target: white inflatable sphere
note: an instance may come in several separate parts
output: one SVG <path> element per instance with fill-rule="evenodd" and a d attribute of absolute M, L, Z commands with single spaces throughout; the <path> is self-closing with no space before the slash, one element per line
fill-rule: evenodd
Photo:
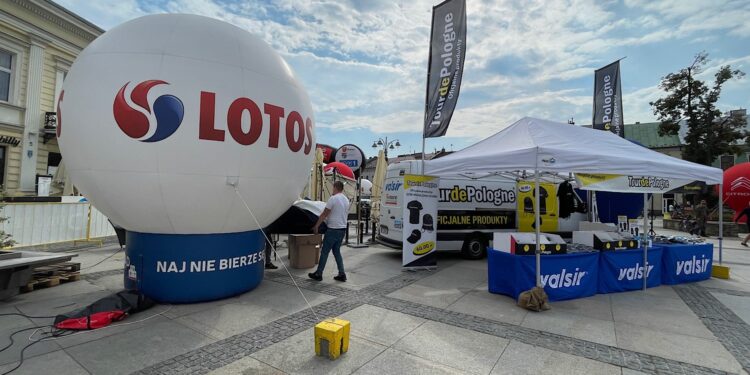
<path fill-rule="evenodd" d="M 125 23 L 108 31 L 94 41 L 79 55 L 66 78 L 59 104 L 59 145 L 73 183 L 101 211 L 115 223 L 130 231 L 149 233 L 183 234 L 232 233 L 259 229 L 231 185 L 234 181 L 262 227 L 268 225 L 290 207 L 299 196 L 307 180 L 315 149 L 313 110 L 306 92 L 284 60 L 262 40 L 233 25 L 201 16 L 166 14 L 145 16 Z"/>
<path fill-rule="evenodd" d="M 364 195 L 371 195 L 372 191 L 372 186 L 373 186 L 372 182 L 366 179 L 361 179 L 360 184 L 360 193 Z"/>

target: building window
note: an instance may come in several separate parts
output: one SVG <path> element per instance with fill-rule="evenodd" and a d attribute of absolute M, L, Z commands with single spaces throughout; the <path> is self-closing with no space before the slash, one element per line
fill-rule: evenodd
<path fill-rule="evenodd" d="M 731 167 L 735 164 L 735 156 L 733 155 L 722 155 L 720 158 L 720 165 L 722 170 L 726 170 Z"/>
<path fill-rule="evenodd" d="M 4 101 L 6 102 L 10 101 L 11 92 L 12 76 L 12 71 L 14 56 L 15 55 L 11 53 L 0 49 L 0 101 Z"/>
<path fill-rule="evenodd" d="M 50 175 L 54 176 L 57 171 L 59 166 L 62 159 L 62 157 L 60 153 L 53 152 L 49 152 L 48 154 L 47 167 L 47 174 Z"/>

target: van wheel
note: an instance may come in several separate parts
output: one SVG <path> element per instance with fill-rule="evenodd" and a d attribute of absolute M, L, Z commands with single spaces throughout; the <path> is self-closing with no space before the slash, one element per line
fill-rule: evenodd
<path fill-rule="evenodd" d="M 462 252 L 464 258 L 469 259 L 483 259 L 486 255 L 487 243 L 485 238 L 480 235 L 473 235 L 465 240 L 463 245 Z"/>

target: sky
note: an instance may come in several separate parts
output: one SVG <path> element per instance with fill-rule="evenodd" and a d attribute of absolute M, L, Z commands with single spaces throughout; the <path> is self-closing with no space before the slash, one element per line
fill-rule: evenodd
<path fill-rule="evenodd" d="M 467 0 L 467 40 L 463 81 L 458 103 L 446 137 L 426 139 L 426 151 L 461 149 L 495 133 L 522 117 L 529 116 L 562 122 L 572 119 L 578 124 L 591 124 L 594 70 L 620 58 L 625 123 L 656 121 L 649 103 L 666 94 L 658 88 L 661 77 L 690 65 L 696 53 L 706 51 L 712 60 L 700 78 L 711 82 L 718 67 L 729 64 L 750 74 L 750 0 L 522 0 Z M 359 146 L 370 157 L 378 152 L 370 146 L 378 139 L 398 140 L 401 146 L 388 156 L 421 151 L 421 141 L 432 7 L 440 1 L 406 0 L 342 0 L 338 1 L 268 0 L 56 0 L 59 4 L 106 30 L 138 16 L 157 13 L 192 13 L 220 19 L 245 29 L 269 43 L 291 66 L 308 91 L 315 111 L 318 142 L 337 147 L 349 142 Z M 750 107 L 750 76 L 726 84 L 719 105 L 722 110 Z"/>

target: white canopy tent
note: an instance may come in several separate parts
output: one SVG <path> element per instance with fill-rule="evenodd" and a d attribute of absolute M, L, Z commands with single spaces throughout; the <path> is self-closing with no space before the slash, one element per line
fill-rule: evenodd
<path fill-rule="evenodd" d="M 510 171 L 534 171 L 536 178 L 535 207 L 539 207 L 539 174 L 544 172 L 563 173 L 617 174 L 703 181 L 708 184 L 722 184 L 723 170 L 682 160 L 659 153 L 633 143 L 612 133 L 573 125 L 526 117 L 484 140 L 459 151 L 441 158 L 425 162 L 424 174 L 442 176 L 465 176 L 469 174 L 498 174 Z M 536 275 L 540 287 L 540 255 L 537 250 Z M 536 210 L 536 242 L 539 243 L 539 210 Z M 722 244 L 722 226 L 720 218 L 719 250 L 721 254 Z M 723 199 L 719 199 L 720 211 Z"/>

